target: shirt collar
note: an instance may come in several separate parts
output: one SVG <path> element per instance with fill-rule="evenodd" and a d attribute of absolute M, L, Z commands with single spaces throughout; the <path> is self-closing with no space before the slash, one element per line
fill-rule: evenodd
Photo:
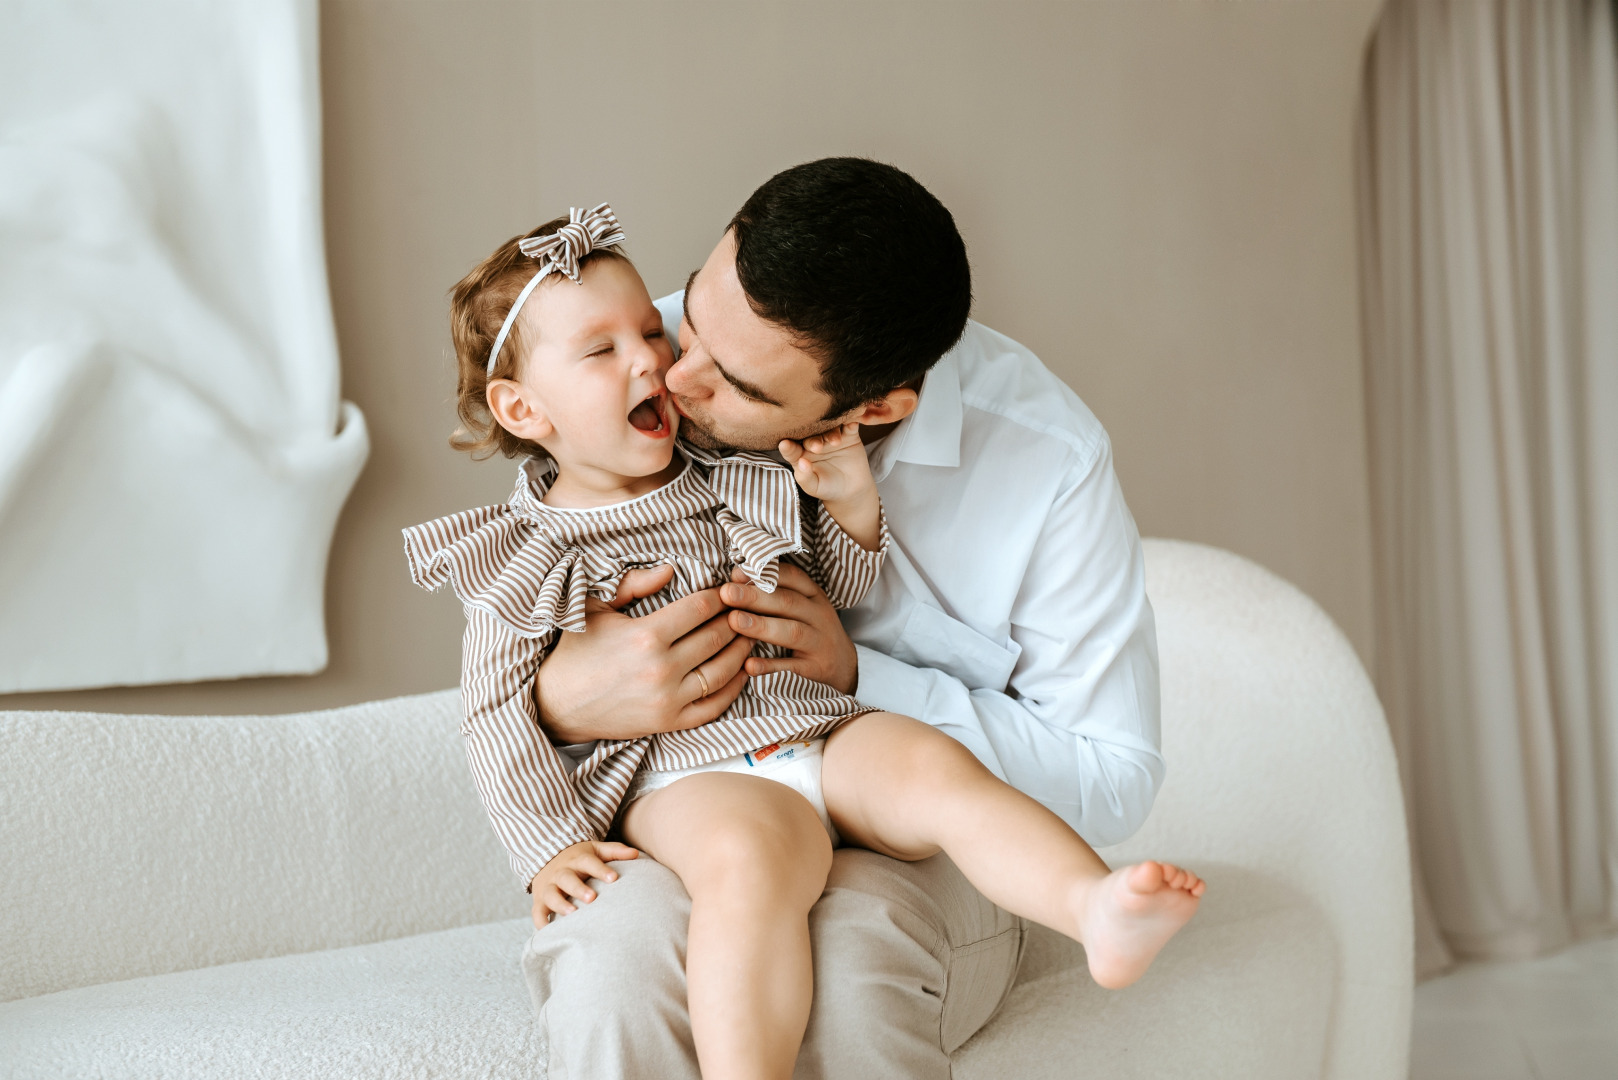
<path fill-rule="evenodd" d="M 892 433 L 871 449 L 869 461 L 876 481 L 884 480 L 896 462 L 954 468 L 959 466 L 963 412 L 958 361 L 952 349 L 936 363 L 925 377 L 916 409 Z"/>

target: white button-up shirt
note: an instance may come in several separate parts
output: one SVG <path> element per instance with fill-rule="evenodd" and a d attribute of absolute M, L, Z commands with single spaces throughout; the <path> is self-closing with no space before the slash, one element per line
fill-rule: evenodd
<path fill-rule="evenodd" d="M 1107 434 L 1076 394 L 1017 342 L 972 321 L 961 340 L 927 375 L 914 413 L 868 451 L 893 536 L 886 565 L 874 589 L 842 618 L 859 654 L 858 698 L 868 705 L 921 719 L 962 742 L 993 772 L 1048 807 L 1097 847 L 1120 842 L 1144 824 L 1162 779 L 1156 639 L 1138 533 L 1115 477 Z M 677 340 L 683 292 L 657 301 L 671 340 Z"/>

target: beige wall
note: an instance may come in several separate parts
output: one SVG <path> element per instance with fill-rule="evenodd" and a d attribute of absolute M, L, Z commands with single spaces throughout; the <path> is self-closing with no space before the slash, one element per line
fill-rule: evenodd
<path fill-rule="evenodd" d="M 831 153 L 876 156 L 913 172 L 956 213 L 975 266 L 978 318 L 1031 346 L 1084 397 L 1110 431 L 1126 493 L 1143 533 L 1220 544 L 1267 565 L 1316 596 L 1367 657 L 1371 646 L 1369 531 L 1353 225 L 1351 128 L 1362 47 L 1381 0 L 1034 3 L 391 3 L 326 0 L 322 15 L 328 246 L 347 395 L 367 414 L 374 452 L 338 527 L 328 581 L 332 666 L 318 677 L 9 697 L 0 706 L 239 712 L 309 708 L 450 686 L 457 678 L 460 613 L 452 597 L 422 594 L 408 582 L 398 528 L 507 494 L 512 468 L 503 462 L 473 465 L 446 449 L 452 383 L 444 319 L 448 286 L 495 243 L 573 205 L 613 202 L 654 295 L 678 287 L 752 187 L 780 168 Z"/>

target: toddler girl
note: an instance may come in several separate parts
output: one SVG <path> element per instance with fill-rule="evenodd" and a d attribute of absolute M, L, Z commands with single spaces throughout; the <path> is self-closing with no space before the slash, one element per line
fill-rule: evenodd
<path fill-rule="evenodd" d="M 992 902 L 1084 942 L 1092 976 L 1109 988 L 1132 983 L 1196 908 L 1205 885 L 1189 872 L 1154 861 L 1114 872 L 1055 814 L 990 774 L 960 743 L 916 720 L 866 709 L 857 700 L 786 670 L 753 676 L 720 719 L 693 729 L 575 747 L 555 747 L 538 727 L 535 673 L 560 633 L 583 631 L 586 597 L 611 599 L 630 568 L 672 564 L 671 584 L 625 609 L 633 617 L 741 574 L 766 593 L 774 589 L 781 557 L 800 564 L 840 609 L 855 605 L 876 580 L 888 542 L 881 506 L 855 424 L 780 449 L 785 461 L 746 452 L 724 457 L 677 441 L 679 419 L 662 384 L 674 352 L 642 281 L 622 251 L 618 223 L 605 203 L 507 242 L 455 288 L 454 314 L 464 428 L 456 446 L 525 456 L 509 503 L 457 513 L 404 532 L 413 578 L 428 589 L 452 583 L 468 615 L 463 661 L 464 736 L 480 795 L 519 875 L 531 885 L 537 924 L 596 898 L 590 879 L 615 880 L 609 863 L 645 852 L 678 874 L 692 899 L 686 964 L 692 1029 L 702 1073 L 711 1080 L 791 1076 L 811 1004 L 811 962 L 807 915 L 826 884 L 833 846 L 846 841 L 906 861 L 944 852 Z M 782 655 L 761 642 L 754 655 Z"/>

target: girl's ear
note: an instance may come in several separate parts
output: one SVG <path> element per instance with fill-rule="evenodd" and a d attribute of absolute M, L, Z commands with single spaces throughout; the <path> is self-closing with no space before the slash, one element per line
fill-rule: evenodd
<path fill-rule="evenodd" d="M 488 381 L 485 397 L 492 416 L 501 427 L 519 438 L 536 443 L 554 434 L 554 426 L 532 397 L 530 389 L 515 381 L 508 379 L 496 379 Z"/>

